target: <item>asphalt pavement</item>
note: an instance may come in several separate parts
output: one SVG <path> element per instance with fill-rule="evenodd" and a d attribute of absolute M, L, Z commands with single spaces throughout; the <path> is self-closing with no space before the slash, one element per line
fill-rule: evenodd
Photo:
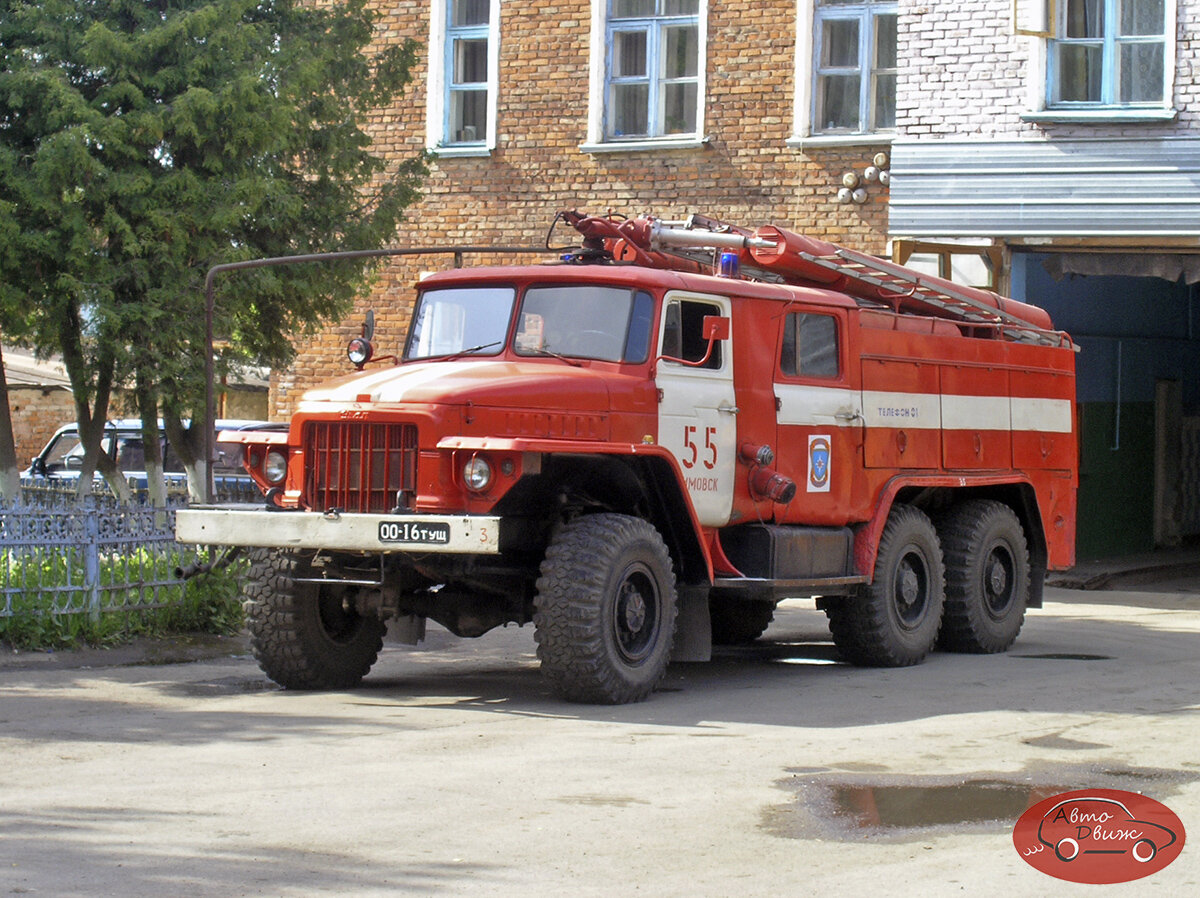
<path fill-rule="evenodd" d="M 1093 886 L 1057 880 L 1025 863 L 1012 842 L 1015 820 L 1031 803 L 1067 790 L 1109 788 L 1143 793 L 1168 806 L 1191 831 L 1200 832 L 1200 759 L 1196 755 L 1200 691 L 1200 580 L 1175 567 L 1153 583 L 1084 591 L 1051 586 L 1010 653 L 994 656 L 934 655 L 917 668 L 862 670 L 838 662 L 824 618 L 808 601 L 786 602 L 759 645 L 719 651 L 711 663 L 672 665 L 663 687 L 642 704 L 614 707 L 571 705 L 556 700 L 538 673 L 531 627 L 501 629 L 476 640 L 458 640 L 434 626 L 422 647 L 388 646 L 361 689 L 326 693 L 285 693 L 262 677 L 239 636 L 81 653 L 5 656 L 0 672 L 0 893 L 75 896 L 557 895 L 762 896 L 836 894 L 905 896 L 1200 895 L 1200 856 L 1190 844 L 1166 869 L 1125 885 Z"/>

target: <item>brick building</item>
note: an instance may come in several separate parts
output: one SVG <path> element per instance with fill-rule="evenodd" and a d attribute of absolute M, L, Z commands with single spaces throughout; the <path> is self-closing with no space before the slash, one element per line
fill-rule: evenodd
<path fill-rule="evenodd" d="M 678 217 L 692 211 L 751 225 L 773 222 L 878 253 L 886 250 L 887 191 L 873 184 L 864 204 L 837 202 L 842 176 L 851 169 L 861 173 L 890 140 L 892 96 L 887 86 L 878 105 L 859 91 L 841 101 L 829 133 L 814 133 L 809 112 L 796 112 L 810 97 L 797 91 L 796 0 L 613 0 L 611 13 L 603 0 L 435 0 L 403 0 L 387 4 L 381 31 L 384 41 L 414 37 L 426 45 L 414 84 L 396 106 L 371 122 L 376 149 L 403 157 L 427 148 L 434 155 L 423 201 L 411 210 L 395 245 L 462 244 L 542 245 L 555 212 L 570 208 Z M 395 348 L 403 336 L 415 277 L 446 262 L 431 258 L 385 266 L 371 299 L 345 321 L 303 346 L 292 370 L 276 375 L 271 414 L 285 417 L 301 389 L 346 369 L 344 344 L 357 333 L 364 308 L 374 306 L 379 320 L 377 345 Z M 891 11 L 864 21 L 882 20 L 893 41 L 896 3 L 868 5 Z M 885 109 L 881 129 L 872 120 L 876 106 Z"/>
<path fill-rule="evenodd" d="M 1200 0 L 727 0 L 396 0 L 382 5 L 381 42 L 414 37 L 425 46 L 414 84 L 397 105 L 370 122 L 376 149 L 401 158 L 427 148 L 433 157 L 424 200 L 412 209 L 394 244 L 540 244 L 555 211 L 566 208 L 678 217 L 693 211 L 744 224 L 775 223 L 1004 292 L 1047 308 L 1079 341 L 1081 454 L 1080 556 L 1147 549 L 1200 533 L 1200 314 L 1195 303 L 1200 266 L 1200 91 L 1196 79 Z M 402 341 L 416 277 L 446 263 L 427 257 L 383 266 L 371 296 L 346 321 L 302 345 L 294 367 L 274 377 L 271 415 L 285 417 L 303 388 L 347 369 L 343 351 L 368 306 L 377 309 L 377 344 L 390 352 Z M 880 152 L 888 155 L 885 178 L 864 179 Z M 846 175 L 862 180 L 838 195 Z"/>
<path fill-rule="evenodd" d="M 953 4 L 900 2 L 897 131 L 892 148 L 889 236 L 902 247 L 907 238 L 962 250 L 961 242 L 992 246 L 1006 293 L 1045 308 L 1079 342 L 1078 392 L 1081 441 L 1078 555 L 1084 557 L 1146 550 L 1200 535 L 1200 179 L 1200 86 L 1195 77 L 1200 47 L 1200 3 L 1195 0 L 962 0 Z"/>

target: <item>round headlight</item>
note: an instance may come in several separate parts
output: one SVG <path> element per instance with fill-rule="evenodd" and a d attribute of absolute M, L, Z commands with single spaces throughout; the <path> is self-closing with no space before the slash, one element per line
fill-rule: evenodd
<path fill-rule="evenodd" d="M 463 467 L 463 480 L 467 488 L 475 492 L 482 492 L 489 487 L 493 476 L 491 465 L 482 457 L 474 456 Z"/>
<path fill-rule="evenodd" d="M 270 450 L 267 454 L 264 467 L 264 472 L 268 481 L 273 484 L 279 484 L 285 479 L 287 471 L 287 459 L 283 453 L 275 450 Z"/>
<path fill-rule="evenodd" d="M 350 362 L 360 368 L 366 364 L 373 357 L 373 347 L 369 341 L 361 337 L 357 337 L 350 341 L 347 348 L 347 355 Z"/>

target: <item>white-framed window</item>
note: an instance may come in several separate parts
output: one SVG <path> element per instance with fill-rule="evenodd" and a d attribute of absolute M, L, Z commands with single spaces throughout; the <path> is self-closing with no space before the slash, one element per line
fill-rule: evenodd
<path fill-rule="evenodd" d="M 708 0 L 593 0 L 591 89 L 588 140 L 583 149 L 594 152 L 654 146 L 698 144 L 702 140 L 705 79 L 706 16 Z"/>
<path fill-rule="evenodd" d="M 795 139 L 857 140 L 870 135 L 892 136 L 896 122 L 897 44 L 898 3 L 894 0 L 797 0 L 796 122 Z M 805 22 L 812 22 L 811 29 L 803 27 Z"/>
<path fill-rule="evenodd" d="M 1102 121 L 1174 118 L 1176 112 L 1171 108 L 1175 66 L 1176 0 L 1014 0 L 1015 32 L 1035 38 L 1031 69 L 1030 112 L 1023 116 L 1028 120 Z"/>
<path fill-rule="evenodd" d="M 431 0 L 430 14 L 429 71 L 427 94 L 427 148 L 440 155 L 483 155 L 495 148 L 497 96 L 498 89 L 500 0 Z"/>
<path fill-rule="evenodd" d="M 1166 73 L 1166 0 L 1057 0 L 1055 35 L 1049 42 L 1047 62 L 1047 106 L 1053 108 L 1085 105 L 1114 107 L 1148 105 L 1161 106 L 1167 94 Z"/>

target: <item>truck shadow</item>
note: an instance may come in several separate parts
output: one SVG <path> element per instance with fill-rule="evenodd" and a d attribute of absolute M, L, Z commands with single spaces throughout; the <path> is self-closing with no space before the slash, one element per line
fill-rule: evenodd
<path fill-rule="evenodd" d="M 724 722 L 823 728 L 851 727 L 1001 710 L 1042 713 L 1105 712 L 1119 714 L 1156 712 L 1191 714 L 1196 703 L 1195 679 L 1180 668 L 1194 663 L 1195 632 L 1169 608 L 1124 609 L 1121 616 L 1106 614 L 1109 609 L 1095 605 L 1095 613 L 1057 613 L 1053 607 L 1031 613 L 1015 646 L 1003 655 L 965 655 L 935 652 L 920 666 L 896 669 L 856 668 L 841 661 L 819 611 L 785 610 L 761 640 L 746 646 L 716 648 L 710 663 L 672 664 L 660 689 L 642 704 L 607 707 L 564 703 L 552 694 L 537 670 L 532 635 L 522 647 L 481 663 L 442 658 L 436 653 L 388 654 L 350 700 L 441 707 L 492 713 L 703 728 Z"/>

